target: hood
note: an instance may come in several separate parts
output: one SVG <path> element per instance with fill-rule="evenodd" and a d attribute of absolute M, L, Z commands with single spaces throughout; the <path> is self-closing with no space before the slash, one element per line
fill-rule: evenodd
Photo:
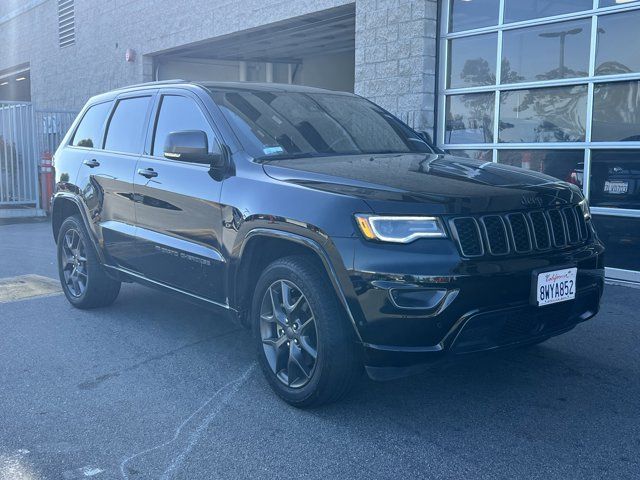
<path fill-rule="evenodd" d="M 582 197 L 578 188 L 549 176 L 520 168 L 445 155 L 431 154 L 384 154 L 380 155 L 359 155 L 290 159 L 280 159 L 263 165 L 266 174 L 275 179 L 329 192 L 358 197 L 367 202 L 375 213 L 398 214 L 463 214 L 534 209 L 555 205 L 579 202 Z"/>

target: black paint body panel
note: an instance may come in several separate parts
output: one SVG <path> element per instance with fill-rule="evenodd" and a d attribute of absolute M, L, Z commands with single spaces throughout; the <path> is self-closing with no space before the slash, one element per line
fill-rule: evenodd
<path fill-rule="evenodd" d="M 536 317 L 529 303 L 532 270 L 565 265 L 578 265 L 578 294 L 588 300 L 572 303 L 583 311 L 561 313 L 557 329 L 540 330 L 546 335 L 561 333 L 596 314 L 603 287 L 603 247 L 590 223 L 591 240 L 579 246 L 538 253 L 471 259 L 462 257 L 452 238 L 418 240 L 408 244 L 389 244 L 364 240 L 353 219 L 356 213 L 454 216 L 519 211 L 578 203 L 583 198 L 577 188 L 544 175 L 512 167 L 483 163 L 436 154 L 384 154 L 286 160 L 258 164 L 242 149 L 242 144 L 204 88 L 193 84 L 155 85 L 104 94 L 88 102 L 108 101 L 143 90 L 155 96 L 149 118 L 153 120 L 159 96 L 166 92 L 195 98 L 230 154 L 230 163 L 222 174 L 211 172 L 207 166 L 149 156 L 151 125 L 137 155 L 69 147 L 69 134 L 55 155 L 56 193 L 54 200 L 54 230 L 64 202 L 72 202 L 83 216 L 101 258 L 114 274 L 152 284 L 240 315 L 247 307 L 239 278 L 247 243 L 261 237 L 278 238 L 305 247 L 320 259 L 366 353 L 369 366 L 405 365 L 425 361 L 456 349 L 456 338 L 489 315 L 499 324 L 497 312 L 507 310 Z M 445 299 L 432 311 L 402 308 L 392 301 L 391 292 L 398 289 L 446 290 Z M 481 344 L 482 350 L 509 345 L 509 341 Z M 151 168 L 159 175 L 149 179 L 135 172 Z M 101 165 L 92 169 L 81 162 L 89 158 L 96 158 Z M 562 309 L 539 307 L 553 313 Z M 525 341 L 537 338 L 533 333 Z"/>

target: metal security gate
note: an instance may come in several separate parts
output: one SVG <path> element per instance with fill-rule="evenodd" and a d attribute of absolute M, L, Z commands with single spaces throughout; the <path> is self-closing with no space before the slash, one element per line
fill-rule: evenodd
<path fill-rule="evenodd" d="M 0 218 L 5 217 L 42 215 L 48 209 L 53 183 L 51 164 L 52 156 L 75 118 L 77 112 L 65 111 L 35 111 L 30 103 L 20 102 L 0 102 Z"/>
<path fill-rule="evenodd" d="M 77 112 L 69 111 L 35 111 L 35 118 L 37 133 L 37 143 L 40 159 L 45 159 L 50 158 L 58 147 L 60 143 L 76 117 Z"/>
<path fill-rule="evenodd" d="M 35 144 L 35 136 L 33 110 L 31 103 L 3 102 L 0 105 L 0 209 L 15 207 L 34 208 L 39 208 L 38 169 L 37 154 Z"/>

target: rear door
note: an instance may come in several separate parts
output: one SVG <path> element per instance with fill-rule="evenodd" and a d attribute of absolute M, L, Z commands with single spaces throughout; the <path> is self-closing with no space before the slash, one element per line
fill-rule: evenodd
<path fill-rule="evenodd" d="M 109 264 L 128 268 L 132 267 L 131 257 L 136 254 L 133 248 L 135 237 L 135 216 L 133 182 L 136 163 L 143 150 L 148 121 L 156 91 L 144 91 L 124 94 L 116 98 L 106 122 L 106 129 L 100 144 L 85 152 L 85 157 L 78 173 L 77 184 L 89 210 L 89 214 L 104 249 Z"/>
<path fill-rule="evenodd" d="M 138 254 L 134 261 L 136 269 L 148 278 L 221 304 L 227 303 L 223 293 L 223 270 L 225 261 L 221 253 L 220 239 L 222 224 L 219 201 L 222 183 L 213 179 L 209 174 L 209 165 L 169 159 L 162 155 L 167 133 L 188 130 L 201 130 L 207 134 L 209 149 L 212 153 L 220 149 L 219 136 L 208 113 L 196 95 L 189 91 L 178 89 L 167 89 L 158 95 L 148 136 L 146 152 L 138 161 L 134 183 L 136 207 Z"/>

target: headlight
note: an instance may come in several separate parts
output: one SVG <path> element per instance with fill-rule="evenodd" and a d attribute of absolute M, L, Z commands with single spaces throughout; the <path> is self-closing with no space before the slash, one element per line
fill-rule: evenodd
<path fill-rule="evenodd" d="M 385 242 L 404 243 L 408 243 L 419 238 L 441 238 L 446 237 L 446 233 L 440 219 L 436 217 L 383 216 L 365 215 L 356 215 L 356 220 L 363 235 L 370 240 L 377 240 Z"/>
<path fill-rule="evenodd" d="M 589 220 L 591 219 L 591 215 L 589 205 L 587 199 L 583 199 L 583 200 L 579 202 L 579 206 L 580 206 L 584 216 L 585 220 Z"/>

